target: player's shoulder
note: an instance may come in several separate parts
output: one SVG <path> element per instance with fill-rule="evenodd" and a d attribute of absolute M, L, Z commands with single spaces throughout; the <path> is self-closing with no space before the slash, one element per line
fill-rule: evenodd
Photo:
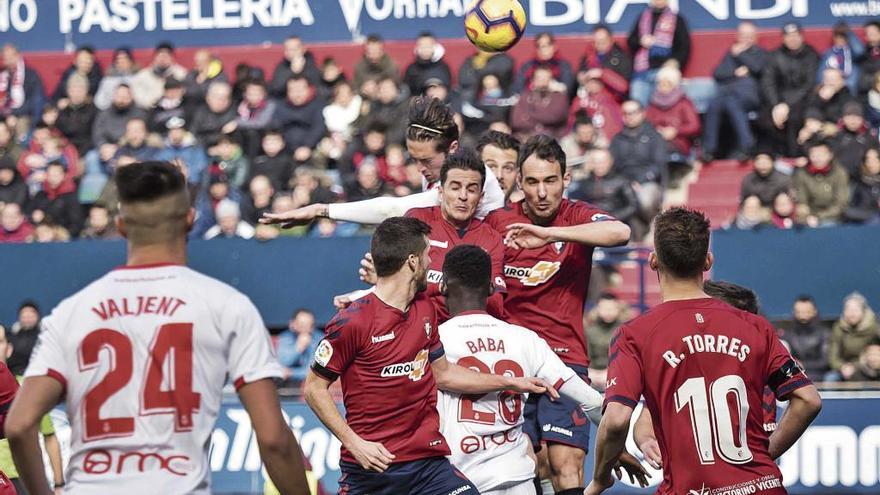
<path fill-rule="evenodd" d="M 427 223 L 433 221 L 436 216 L 436 210 L 440 207 L 436 206 L 430 206 L 426 207 L 422 207 L 412 208 L 407 211 L 404 216 L 417 219 Z"/>
<path fill-rule="evenodd" d="M 357 332 L 369 330 L 375 311 L 380 305 L 375 295 L 371 293 L 354 301 L 347 307 L 338 311 L 325 326 L 325 333 L 329 336 L 333 336 L 339 332 Z"/>
<path fill-rule="evenodd" d="M 566 221 L 579 223 L 588 222 L 595 222 L 613 220 L 617 219 L 595 205 L 585 201 L 569 199 L 563 199 L 561 207 L 561 215 Z"/>
<path fill-rule="evenodd" d="M 497 230 L 511 223 L 521 221 L 522 213 L 521 206 L 521 202 L 516 202 L 514 203 L 507 203 L 502 207 L 494 210 L 485 217 L 483 222 Z"/>

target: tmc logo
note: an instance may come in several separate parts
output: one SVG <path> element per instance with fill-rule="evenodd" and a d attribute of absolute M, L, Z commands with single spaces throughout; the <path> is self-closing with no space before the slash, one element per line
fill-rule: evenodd
<path fill-rule="evenodd" d="M 119 474 L 129 471 L 142 473 L 146 471 L 163 471 L 178 476 L 185 476 L 192 469 L 189 456 L 178 454 L 172 454 L 164 455 L 159 453 L 134 451 L 116 454 L 104 449 L 88 451 L 83 461 L 83 471 L 88 474 L 100 475 L 112 472 Z M 129 459 L 133 462 L 128 463 Z"/>
<path fill-rule="evenodd" d="M 526 268 L 510 266 L 505 266 L 504 273 L 506 277 L 519 279 L 524 286 L 536 286 L 545 283 L 559 271 L 560 267 L 560 262 L 540 261 L 530 268 Z"/>
<path fill-rule="evenodd" d="M 428 362 L 428 349 L 422 349 L 413 361 L 388 365 L 382 368 L 380 375 L 382 377 L 387 377 L 408 376 L 411 381 L 419 381 L 425 374 Z"/>

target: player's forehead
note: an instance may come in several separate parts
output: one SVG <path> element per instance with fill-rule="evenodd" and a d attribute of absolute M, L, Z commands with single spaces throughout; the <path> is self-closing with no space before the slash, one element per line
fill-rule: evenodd
<path fill-rule="evenodd" d="M 428 140 L 420 141 L 408 139 L 406 141 L 407 150 L 412 158 L 419 160 L 431 159 L 443 153 L 437 150 L 437 141 L 433 140 Z"/>
<path fill-rule="evenodd" d="M 542 180 L 547 178 L 557 176 L 562 177 L 561 164 L 557 162 L 541 158 L 534 154 L 523 161 L 521 172 L 524 179 L 535 179 Z"/>
<path fill-rule="evenodd" d="M 494 161 L 498 163 L 511 162 L 515 163 L 519 152 L 515 149 L 503 149 L 492 144 L 488 144 L 483 149 L 481 153 L 481 158 L 485 161 Z"/>
<path fill-rule="evenodd" d="M 454 169 L 447 170 L 446 180 L 444 185 L 449 185 L 455 183 L 467 186 L 473 184 L 480 185 L 482 176 L 479 172 L 474 170 Z"/>

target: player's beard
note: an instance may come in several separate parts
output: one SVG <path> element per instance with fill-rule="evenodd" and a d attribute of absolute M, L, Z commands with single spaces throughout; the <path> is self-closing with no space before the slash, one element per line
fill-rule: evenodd
<path fill-rule="evenodd" d="M 427 275 L 427 269 L 423 269 L 419 275 L 415 278 L 416 284 L 416 294 L 422 293 L 427 290 L 428 286 Z"/>

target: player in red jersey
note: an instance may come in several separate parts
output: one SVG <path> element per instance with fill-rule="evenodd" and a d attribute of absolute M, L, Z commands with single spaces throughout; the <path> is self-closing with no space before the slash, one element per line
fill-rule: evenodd
<path fill-rule="evenodd" d="M 525 199 L 495 211 L 486 218 L 487 223 L 506 235 L 505 274 L 508 291 L 505 307 L 511 323 L 532 329 L 547 342 L 563 362 L 586 379 L 589 360 L 583 329 L 583 314 L 595 246 L 615 246 L 627 243 L 630 235 L 629 227 L 602 211 L 586 203 L 564 199 L 563 192 L 569 180 L 566 170 L 565 155 L 558 143 L 549 136 L 539 135 L 528 140 L 519 151 L 519 185 Z M 563 398 L 555 403 L 537 395 L 527 403 L 524 430 L 537 448 L 542 440 L 549 446 L 540 452 L 539 465 L 549 463 L 550 477 L 556 493 L 573 493 L 582 491 L 584 456 L 589 447 L 589 423 L 574 402 Z"/>
<path fill-rule="evenodd" d="M 656 493 L 667 494 L 741 492 L 768 495 L 785 494 L 781 473 L 773 460 L 787 450 L 800 436 L 822 408 L 818 392 L 776 336 L 775 329 L 763 318 L 738 309 L 704 294 L 702 274 L 711 268 L 713 259 L 709 251 L 709 223 L 702 213 L 676 207 L 657 216 L 654 225 L 654 250 L 648 262 L 659 274 L 663 303 L 621 327 L 610 344 L 605 413 L 597 435 L 595 476 L 585 494 L 597 495 L 613 484 L 610 474 L 615 458 L 623 450 L 633 409 L 643 394 L 652 418 L 664 465 L 664 480 Z M 762 398 L 765 385 L 790 404 L 776 431 L 768 438 L 763 429 Z"/>
<path fill-rule="evenodd" d="M 428 236 L 430 227 L 416 218 L 396 217 L 384 221 L 375 231 L 370 247 L 378 278 L 376 290 L 337 314 L 325 329 L 326 336 L 316 350 L 314 363 L 305 383 L 305 400 L 320 419 L 342 441 L 340 490 L 342 494 L 418 494 L 479 493 L 469 481 L 454 469 L 446 458 L 451 452 L 439 430 L 440 419 L 437 410 L 437 388 L 463 394 L 481 394 L 504 390 L 526 393 L 549 393 L 558 396 L 552 387 L 539 379 L 477 373 L 448 362 L 439 337 L 435 310 L 430 300 L 422 294 L 427 286 L 426 274 L 430 265 Z M 328 390 L 331 383 L 341 377 L 346 419 L 342 418 Z"/>
<path fill-rule="evenodd" d="M 0 356 L 0 438 L 5 438 L 5 424 L 8 412 L 11 405 L 16 394 L 19 389 L 19 385 L 15 377 L 6 365 L 7 354 Z M 0 495 L 16 495 L 17 491 L 11 480 L 0 470 Z M 6 343 L 5 328 L 0 324 L 0 348 L 8 352 L 11 356 L 11 344 Z"/>

